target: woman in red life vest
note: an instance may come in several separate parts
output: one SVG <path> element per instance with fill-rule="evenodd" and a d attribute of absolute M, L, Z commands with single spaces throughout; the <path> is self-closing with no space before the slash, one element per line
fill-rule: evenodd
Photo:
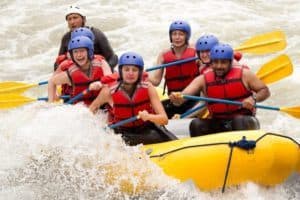
<path fill-rule="evenodd" d="M 95 37 L 92 31 L 88 28 L 84 27 L 81 27 L 76 29 L 71 32 L 71 39 L 72 39 L 79 36 L 85 36 L 92 40 L 94 43 Z M 68 54 L 68 56 L 66 55 L 64 59 L 59 65 L 55 71 L 54 74 L 58 74 L 59 73 L 62 71 L 66 71 L 74 64 L 70 56 Z M 60 87 L 62 88 L 61 93 L 61 95 L 71 95 L 72 93 L 72 86 L 67 85 L 69 84 L 64 84 Z M 96 60 L 101 63 L 104 59 L 104 57 L 100 55 L 94 55 L 94 62 L 95 64 Z M 65 99 L 65 101 L 68 101 L 68 99 Z"/>
<path fill-rule="evenodd" d="M 176 21 L 172 22 L 169 28 L 169 36 L 171 44 L 171 48 L 166 50 L 159 54 L 157 62 L 158 65 L 172 62 L 189 58 L 192 58 L 196 56 L 196 52 L 194 47 L 189 46 L 189 41 L 191 34 L 191 29 L 190 25 L 186 22 L 181 20 Z M 172 92 L 181 91 L 197 76 L 199 75 L 199 70 L 195 60 L 184 64 L 176 65 L 168 67 L 164 69 L 159 69 L 154 72 L 149 78 L 149 80 L 154 86 L 158 86 L 163 78 L 163 74 L 165 74 L 165 82 L 164 91 L 167 86 L 168 94 Z M 169 100 L 163 102 L 168 118 L 172 118 L 174 114 L 182 114 L 187 110 L 195 105 L 195 102 L 191 101 L 186 102 L 180 106 L 172 104 Z"/>
<path fill-rule="evenodd" d="M 124 125 L 114 129 L 115 133 L 121 134 L 125 142 L 130 145 L 157 143 L 171 140 L 164 132 L 162 128 L 156 125 L 165 125 L 168 123 L 168 119 L 155 89 L 151 83 L 142 80 L 142 75 L 144 67 L 144 63 L 141 56 L 133 52 L 127 52 L 122 55 L 119 60 L 119 80 L 109 86 L 105 85 L 101 86 L 100 82 L 95 83 L 90 86 L 90 89 L 95 89 L 95 84 L 97 89 L 102 88 L 100 93 L 93 103 L 90 106 L 90 110 L 94 112 L 102 105 L 106 103 L 110 104 L 112 108 L 111 113 L 112 119 L 113 119 L 111 123 L 115 123 L 135 116 L 139 116 L 139 119 L 133 122 Z"/>
<path fill-rule="evenodd" d="M 183 94 L 195 95 L 199 90 L 203 92 L 205 96 L 212 98 L 216 98 L 229 100 L 233 100 L 242 102 L 242 106 L 231 105 L 220 103 L 207 103 L 207 105 L 210 115 L 209 119 L 194 119 L 190 125 L 190 132 L 191 136 L 199 136 L 223 131 L 242 130 L 252 130 L 259 129 L 260 125 L 255 115 L 255 111 L 254 107 L 255 103 L 263 101 L 269 97 L 270 93 L 268 88 L 253 72 L 238 65 L 233 64 L 233 50 L 230 45 L 218 44 L 211 49 L 210 55 L 212 62 L 212 69 L 197 77 L 182 93 Z M 173 92 L 170 96 L 171 100 L 179 104 L 184 101 L 181 96 Z"/>
<path fill-rule="evenodd" d="M 72 39 L 69 44 L 69 52 L 73 63 L 67 70 L 54 75 L 53 75 L 49 81 L 48 89 L 49 101 L 52 102 L 57 99 L 56 90 L 57 85 L 67 84 L 72 87 L 71 98 L 77 95 L 83 91 L 88 88 L 89 84 L 96 81 L 99 81 L 103 75 L 112 74 L 109 65 L 103 60 L 100 62 L 94 58 L 94 54 L 93 43 L 88 37 L 83 36 L 79 36 Z M 97 96 L 99 91 L 95 91 L 85 95 L 81 100 L 86 104 L 89 105 Z"/>

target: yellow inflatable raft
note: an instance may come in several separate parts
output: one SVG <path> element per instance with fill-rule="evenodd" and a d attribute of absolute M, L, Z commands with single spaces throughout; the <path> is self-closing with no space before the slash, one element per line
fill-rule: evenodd
<path fill-rule="evenodd" d="M 226 186 L 231 186 L 250 181 L 266 186 L 271 186 L 282 182 L 287 179 L 289 175 L 295 171 L 300 172 L 300 152 L 299 143 L 291 138 L 286 136 L 260 131 L 248 131 L 228 132 L 193 138 L 187 138 L 169 142 L 144 146 L 145 150 L 152 160 L 163 169 L 166 174 L 182 181 L 193 180 L 196 185 L 202 190 L 210 190 L 220 188 L 224 190 Z"/>

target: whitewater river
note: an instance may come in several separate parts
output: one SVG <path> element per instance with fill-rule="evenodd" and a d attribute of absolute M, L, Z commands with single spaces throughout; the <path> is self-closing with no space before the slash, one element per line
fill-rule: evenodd
<path fill-rule="evenodd" d="M 213 33 L 222 41 L 237 46 L 249 38 L 258 34 L 280 29 L 286 33 L 288 46 L 284 51 L 266 55 L 258 55 L 244 54 L 242 62 L 248 64 L 254 72 L 266 62 L 282 53 L 289 54 L 294 66 L 294 73 L 289 77 L 270 86 L 272 96 L 263 104 L 275 106 L 287 106 L 300 105 L 299 95 L 300 79 L 300 58 L 299 54 L 300 38 L 300 0 L 248 1 L 217 1 L 201 0 L 178 1 L 164 0 L 160 1 L 142 0 L 87 0 L 77 1 L 39 0 L 0 0 L 0 81 L 22 81 L 34 83 L 48 79 L 53 71 L 53 63 L 57 54 L 61 37 L 67 30 L 64 13 L 67 6 L 74 3 L 87 10 L 88 24 L 99 28 L 105 32 L 117 55 L 129 50 L 139 52 L 144 58 L 147 67 L 153 66 L 160 50 L 169 46 L 168 26 L 174 19 L 185 19 L 192 25 L 192 42 L 205 33 Z M 99 113 L 95 116 L 82 106 L 70 106 L 52 105 L 42 102 L 34 102 L 25 106 L 7 110 L 0 110 L 0 200 L 39 199 L 225 199 L 291 199 L 295 200 L 300 199 L 300 175 L 293 175 L 284 183 L 275 187 L 267 188 L 251 183 L 228 189 L 223 195 L 220 191 L 205 192 L 199 191 L 191 182 L 181 183 L 167 176 L 156 166 L 136 147 L 126 147 L 119 137 L 104 129 L 105 116 Z M 264 130 L 285 134 L 300 140 L 300 120 L 276 111 L 268 111 L 258 110 L 258 117 Z M 30 97 L 38 97 L 47 95 L 45 85 L 28 90 L 25 94 Z M 186 125 L 170 123 L 169 128 L 180 133 L 187 129 Z M 132 191 L 124 191 L 123 184 L 131 185 Z M 140 194 L 141 185 L 148 189 Z"/>

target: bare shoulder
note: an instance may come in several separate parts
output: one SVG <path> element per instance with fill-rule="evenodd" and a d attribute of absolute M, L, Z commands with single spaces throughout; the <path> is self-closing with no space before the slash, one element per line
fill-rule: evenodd
<path fill-rule="evenodd" d="M 168 52 L 169 50 L 170 52 L 170 48 L 164 48 L 160 53 L 159 55 L 162 55 Z"/>
<path fill-rule="evenodd" d="M 250 70 L 246 68 L 244 68 L 243 71 L 243 77 L 248 79 L 249 77 L 251 79 L 256 77 L 255 73 L 254 73 Z"/>

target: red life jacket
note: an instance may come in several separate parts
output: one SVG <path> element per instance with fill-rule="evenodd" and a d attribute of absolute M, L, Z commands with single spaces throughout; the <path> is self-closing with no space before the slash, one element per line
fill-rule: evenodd
<path fill-rule="evenodd" d="M 203 74 L 208 71 L 211 70 L 211 65 L 205 64 L 205 66 L 201 67 L 200 72 L 200 74 Z"/>
<path fill-rule="evenodd" d="M 58 67 L 58 69 L 60 69 L 62 71 L 67 71 L 68 69 L 69 68 L 74 64 L 72 60 L 71 59 L 67 59 L 62 62 L 61 63 Z M 72 86 L 71 86 L 67 84 L 63 84 L 61 87 L 62 91 L 61 89 L 61 95 L 71 95 L 72 91 Z"/>
<path fill-rule="evenodd" d="M 212 98 L 216 98 L 237 101 L 241 101 L 246 98 L 252 95 L 252 92 L 246 88 L 242 81 L 242 78 L 244 67 L 238 66 L 232 66 L 230 70 L 224 78 L 215 77 L 215 73 L 212 70 L 207 72 L 204 74 L 206 85 L 206 92 L 208 97 Z M 254 115 L 254 110 L 251 111 L 247 109 L 242 108 L 239 106 L 221 103 L 209 102 L 207 106 L 210 113 L 214 118 L 231 118 L 235 115 L 239 114 Z"/>
<path fill-rule="evenodd" d="M 172 92 L 173 91 L 182 91 L 195 77 L 199 75 L 199 70 L 195 60 L 187 63 L 174 66 L 167 67 L 165 77 L 166 85 L 168 89 L 168 93 Z M 184 59 L 195 57 L 196 53 L 194 48 L 187 47 L 183 54 L 181 58 L 177 58 L 175 55 L 171 50 L 163 54 L 163 57 L 164 63 L 168 63 L 173 62 Z"/>
<path fill-rule="evenodd" d="M 61 64 L 57 67 L 61 69 L 61 71 L 66 71 L 74 64 L 72 60 L 71 59 L 67 59 L 62 62 L 61 63 Z M 61 95 L 71 95 L 73 90 L 72 86 L 71 86 L 67 84 L 64 84 L 60 87 L 62 88 Z M 98 62 L 103 62 L 101 61 L 105 58 L 103 56 L 99 55 L 94 55 L 94 59 L 93 61 L 95 65 L 101 66 L 101 63 Z"/>
<path fill-rule="evenodd" d="M 113 104 L 112 114 L 113 116 L 113 123 L 127 119 L 134 116 L 138 115 L 138 112 L 141 111 L 145 110 L 149 112 L 150 113 L 154 113 L 154 112 L 151 105 L 150 98 L 148 92 L 148 87 L 146 83 L 144 82 L 139 83 L 132 97 L 128 97 L 130 96 L 123 90 L 119 86 L 120 82 L 116 82 L 110 89 L 111 89 Z M 144 124 L 145 122 L 140 119 L 133 122 L 124 125 L 121 127 L 127 127 L 127 128 L 140 126 Z"/>
<path fill-rule="evenodd" d="M 58 55 L 55 62 L 55 66 L 59 66 L 62 62 L 68 59 L 67 54 L 67 53 L 59 55 Z"/>
<path fill-rule="evenodd" d="M 72 86 L 72 90 L 71 97 L 73 97 L 77 95 L 83 91 L 88 88 L 89 84 L 96 81 L 100 81 L 102 76 L 103 76 L 103 71 L 100 64 L 100 67 L 99 65 L 99 61 L 95 60 L 92 61 L 92 65 L 90 71 L 90 75 L 88 76 L 80 70 L 80 68 L 74 64 L 67 70 L 68 75 L 70 79 Z M 99 91 L 92 91 L 85 95 L 84 95 L 82 99 L 86 105 L 88 105 L 96 98 L 99 93 Z"/>

